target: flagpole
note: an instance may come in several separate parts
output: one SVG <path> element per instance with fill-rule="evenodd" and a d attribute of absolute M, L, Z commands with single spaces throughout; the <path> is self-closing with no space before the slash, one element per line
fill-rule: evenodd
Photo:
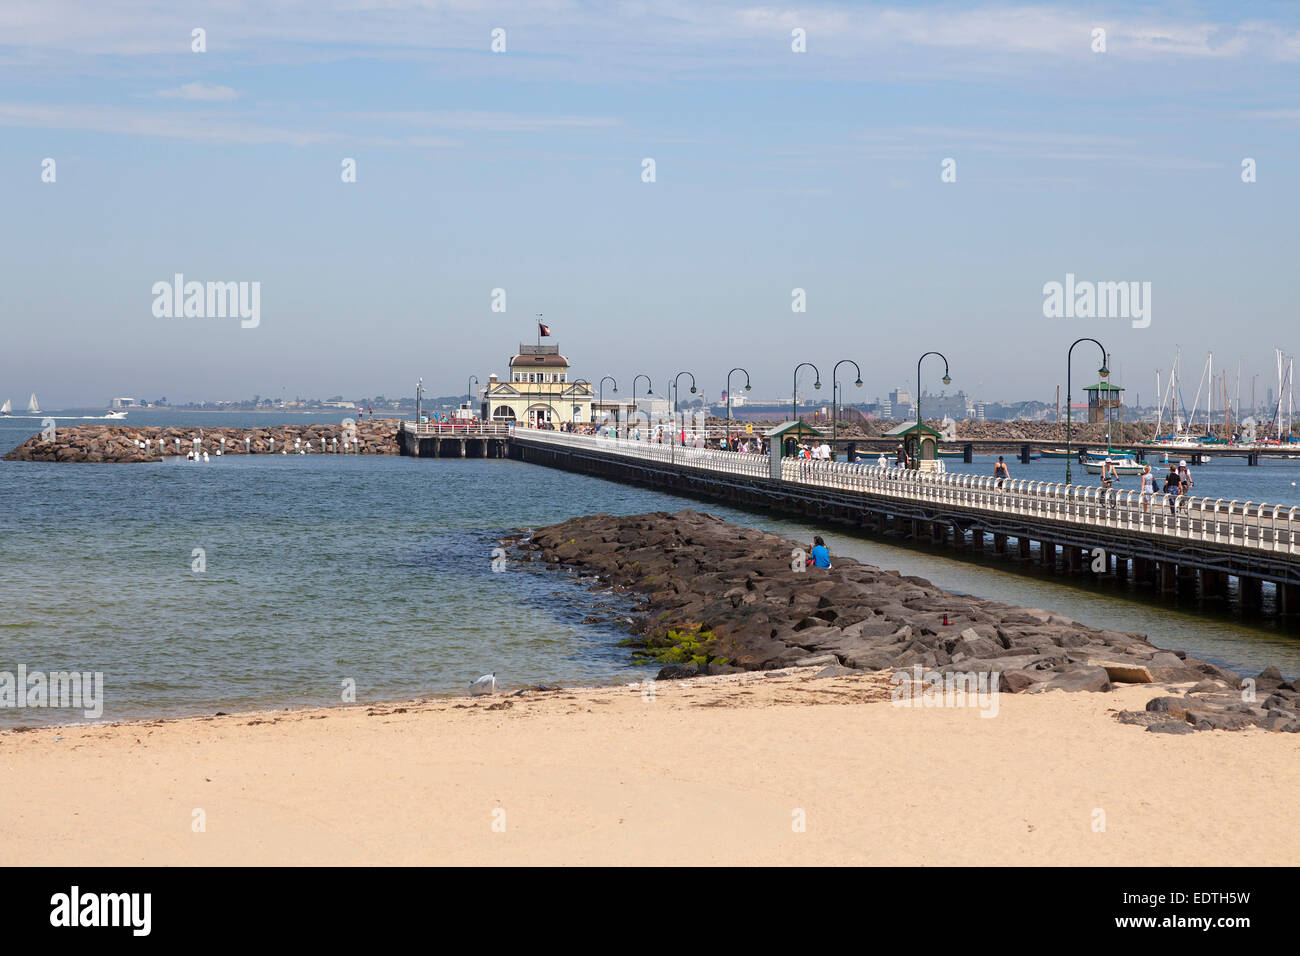
<path fill-rule="evenodd" d="M 540 339 L 541 335 L 540 331 L 541 325 L 540 320 L 544 315 L 538 312 L 537 317 L 538 321 L 537 326 L 537 346 L 540 350 Z"/>

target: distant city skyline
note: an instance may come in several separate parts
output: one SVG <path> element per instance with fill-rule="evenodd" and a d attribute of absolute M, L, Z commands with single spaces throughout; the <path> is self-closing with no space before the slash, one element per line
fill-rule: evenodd
<path fill-rule="evenodd" d="M 44 407 L 104 407 L 115 394 L 165 395 L 180 403 L 236 394 L 412 395 L 418 378 L 432 394 L 455 394 L 471 375 L 501 374 L 519 342 L 533 342 L 539 312 L 580 377 L 650 375 L 663 395 L 667 377 L 685 368 L 715 397 L 733 365 L 745 366 L 759 395 L 788 395 L 795 364 L 817 362 L 828 404 L 831 366 L 846 357 L 862 366 L 862 398 L 916 385 L 916 357 L 935 348 L 949 357 L 953 386 L 987 401 L 1053 400 L 1072 340 L 1092 335 L 1110 350 L 1113 379 L 1150 406 L 1180 344 L 1188 404 L 1208 350 L 1247 404 L 1277 387 L 1272 349 L 1298 350 L 1295 210 L 1300 204 L 1300 12 L 1266 3 L 964 3 L 755 5 L 470 3 L 449 8 L 402 0 L 365 10 L 348 1 L 193 4 L 145 0 L 128 6 L 69 0 L 9 5 L 0 68 L 0 161 L 7 221 L 0 243 L 10 276 L 0 287 L 0 400 L 38 394 Z M 1096 378 L 1097 349 L 1086 343 L 1075 350 L 1074 393 Z M 936 391 L 943 368 L 927 359 L 921 382 Z M 1049 302 L 1051 283 L 1087 296 Z"/>

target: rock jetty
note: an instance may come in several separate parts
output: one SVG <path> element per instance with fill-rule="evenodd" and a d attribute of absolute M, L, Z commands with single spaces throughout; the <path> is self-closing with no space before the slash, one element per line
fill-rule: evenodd
<path fill-rule="evenodd" d="M 947 592 L 926 580 L 835 556 L 832 569 L 793 570 L 809 545 L 689 510 L 627 516 L 591 515 L 539 529 L 519 540 L 521 557 L 595 576 L 600 585 L 628 593 L 637 604 L 628 643 L 640 659 L 661 664 L 660 679 L 814 664 L 864 671 L 996 673 L 1000 692 L 1108 691 L 1115 682 L 1164 684 L 1167 694 L 1154 698 L 1144 712 L 1121 712 L 1118 719 L 1160 732 L 1257 727 L 1300 733 L 1300 694 L 1272 667 L 1246 683 L 1231 670 L 1153 645 L 1143 634 L 1093 628 L 1055 613 Z"/>
<path fill-rule="evenodd" d="M 194 448 L 194 439 L 199 439 L 199 447 L 211 456 L 224 455 L 297 453 L 300 448 L 309 453 L 399 454 L 397 418 L 355 423 L 350 432 L 341 424 L 311 424 L 249 428 L 220 427 L 202 428 L 179 426 L 155 427 L 91 424 L 56 429 L 53 441 L 45 441 L 39 433 L 4 455 L 2 461 L 21 461 L 110 463 L 159 462 L 165 457 L 184 456 Z"/>

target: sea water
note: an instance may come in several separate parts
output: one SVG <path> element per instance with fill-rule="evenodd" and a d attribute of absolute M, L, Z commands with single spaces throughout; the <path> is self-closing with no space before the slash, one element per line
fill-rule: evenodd
<path fill-rule="evenodd" d="M 212 456 L 210 462 L 115 465 L 0 462 L 0 671 L 103 673 L 103 721 L 349 702 L 349 687 L 358 703 L 465 692 L 473 679 L 494 671 L 502 691 L 541 683 L 574 685 L 637 681 L 654 675 L 621 646 L 624 598 L 589 590 L 569 574 L 493 560 L 502 535 L 594 512 L 621 514 L 692 508 L 803 540 L 822 533 L 835 553 L 926 577 L 942 587 L 1013 603 L 1048 608 L 1096 626 L 1148 632 L 1153 641 L 1250 673 L 1275 663 L 1290 677 L 1300 672 L 1300 642 L 1267 618 L 1253 624 L 1230 614 L 1174 606 L 1133 593 L 1017 570 L 1007 564 L 889 542 L 510 460 L 279 454 Z M 1296 464 L 1221 463 L 1193 470 L 1199 482 L 1243 489 L 1233 497 L 1281 501 Z M 193 412 L 131 413 L 130 425 L 245 426 L 340 420 L 340 416 L 207 415 Z M 80 709 L 0 708 L 0 726 L 80 722 Z M 9 450 L 38 429 L 40 422 L 0 421 L 0 449 Z"/>

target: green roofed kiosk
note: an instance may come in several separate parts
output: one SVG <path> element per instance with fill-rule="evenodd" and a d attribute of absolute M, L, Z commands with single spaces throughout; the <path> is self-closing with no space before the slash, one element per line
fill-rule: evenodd
<path fill-rule="evenodd" d="M 788 421 L 765 432 L 764 436 L 769 440 L 770 476 L 778 481 L 781 477 L 781 459 L 783 454 L 792 455 L 798 442 L 805 438 L 822 438 L 823 433 L 801 421 Z"/>
<path fill-rule="evenodd" d="M 942 436 L 940 431 L 924 423 L 905 422 L 885 432 L 882 437 L 897 440 L 904 444 L 911 467 L 929 471 L 934 465 L 923 465 L 922 462 L 933 462 L 937 460 L 937 445 Z"/>
<path fill-rule="evenodd" d="M 1083 389 L 1088 397 L 1088 419 L 1090 423 L 1097 423 L 1107 421 L 1107 410 L 1122 407 L 1122 394 L 1125 389 L 1106 382 L 1099 382 Z"/>

